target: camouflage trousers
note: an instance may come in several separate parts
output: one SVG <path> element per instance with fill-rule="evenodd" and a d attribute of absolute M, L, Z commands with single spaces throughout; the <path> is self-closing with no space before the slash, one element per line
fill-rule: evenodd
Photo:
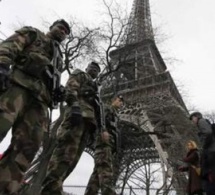
<path fill-rule="evenodd" d="M 0 140 L 1 142 L 11 127 L 12 129 L 12 137 L 11 142 L 7 150 L 4 152 L 3 157 L 0 161 L 0 194 L 12 194 L 17 191 L 20 186 L 20 184 L 23 180 L 23 175 L 28 168 L 34 156 L 40 145 L 43 136 L 43 132 L 47 131 L 48 123 L 48 107 L 44 104 L 33 97 L 29 91 L 21 87 L 14 85 L 5 92 L 0 97 Z"/>
<path fill-rule="evenodd" d="M 58 136 L 58 143 L 54 151 L 50 161 L 46 177 L 44 181 L 42 190 L 41 195 L 51 195 L 49 194 L 58 195 L 63 195 L 63 190 L 62 185 L 64 181 L 70 174 L 74 170 L 86 146 L 89 139 L 90 134 L 95 130 L 95 126 L 91 122 L 86 119 L 80 124 L 75 126 L 72 125 L 70 119 L 64 121 L 59 131 Z"/>
<path fill-rule="evenodd" d="M 112 153 L 113 145 L 109 143 L 105 143 L 101 140 L 101 136 L 97 136 L 95 154 L 95 164 L 93 172 L 89 180 L 85 193 L 85 195 L 97 195 L 99 191 L 100 188 L 101 190 L 101 194 L 104 195 L 116 195 L 115 191 L 113 187 L 113 157 Z"/>

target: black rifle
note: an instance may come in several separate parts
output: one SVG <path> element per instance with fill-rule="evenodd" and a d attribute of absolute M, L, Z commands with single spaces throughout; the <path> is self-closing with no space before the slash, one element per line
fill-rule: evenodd
<path fill-rule="evenodd" d="M 106 129 L 106 120 L 105 116 L 104 105 L 101 97 L 101 93 L 102 85 L 98 82 L 97 81 L 97 86 L 98 88 L 95 100 L 96 106 L 96 115 L 97 123 L 97 127 L 100 133 L 104 132 Z"/>
<path fill-rule="evenodd" d="M 54 56 L 52 60 L 50 68 L 48 68 L 46 69 L 46 73 L 52 83 L 51 84 L 51 89 L 48 89 L 51 91 L 52 101 L 50 107 L 52 109 L 57 109 L 59 104 L 59 96 L 63 95 L 64 91 L 64 87 L 61 84 L 61 75 L 64 67 L 63 66 L 62 57 L 62 53 L 59 46 L 59 43 L 55 41 L 53 41 L 54 54 L 52 55 Z"/>

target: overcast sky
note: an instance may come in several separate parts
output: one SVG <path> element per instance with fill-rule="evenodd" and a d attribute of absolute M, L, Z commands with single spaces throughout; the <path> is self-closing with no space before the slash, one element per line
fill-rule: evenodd
<path fill-rule="evenodd" d="M 182 91 L 183 98 L 188 106 L 193 105 L 200 111 L 206 112 L 215 110 L 215 91 L 214 87 L 215 79 L 215 56 L 214 52 L 215 42 L 215 14 L 214 10 L 215 4 L 215 0 L 150 0 L 151 6 L 152 22 L 153 26 L 159 27 L 161 32 L 168 38 L 165 42 L 158 46 L 164 58 L 173 58 L 178 60 L 171 64 L 167 63 L 168 68 L 172 74 L 173 78 Z M 22 24 L 33 26 L 41 29 L 47 31 L 44 27 L 42 21 L 45 20 L 51 23 L 58 18 L 63 18 L 67 19 L 71 16 L 78 18 L 88 25 L 93 26 L 98 24 L 100 20 L 99 10 L 101 12 L 101 0 L 35 0 L 2 0 L 0 3 L 0 22 L 1 20 L 0 30 L 7 36 L 13 33 L 14 29 Z M 82 178 L 80 183 L 85 185 L 93 165 L 93 160 L 86 157 L 82 159 L 79 165 L 82 169 L 77 169 L 75 174 L 72 175 L 73 178 L 72 183 L 70 178 L 66 182 L 66 184 L 79 184 L 75 181 L 80 181 L 78 177 Z M 130 12 L 131 7 L 133 0 L 115 0 Z M 8 142 L 9 136 L 0 146 L 0 153 L 4 150 Z M 0 38 L 4 38 L 4 34 L 0 34 Z"/>

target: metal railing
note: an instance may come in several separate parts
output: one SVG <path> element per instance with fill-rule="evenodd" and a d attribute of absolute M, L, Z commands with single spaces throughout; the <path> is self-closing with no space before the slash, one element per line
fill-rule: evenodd
<path fill-rule="evenodd" d="M 160 190 L 158 194 L 157 191 L 159 189 L 154 188 L 150 188 L 147 193 L 146 189 L 142 188 L 132 187 L 133 186 L 129 187 L 125 187 L 123 191 L 123 195 L 170 195 L 184 194 L 186 194 L 182 192 L 185 190 L 177 190 L 177 192 L 173 189 L 169 189 L 169 190 L 164 192 L 164 191 Z M 84 195 L 84 194 L 86 187 L 87 186 L 75 185 L 64 185 L 64 187 L 65 195 Z M 120 192 L 121 192 L 121 189 L 116 189 L 116 193 L 119 195 L 122 195 Z"/>

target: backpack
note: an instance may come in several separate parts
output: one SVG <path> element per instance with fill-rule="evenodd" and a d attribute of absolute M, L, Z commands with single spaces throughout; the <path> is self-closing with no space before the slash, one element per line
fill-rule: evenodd
<path fill-rule="evenodd" d="M 208 119 L 204 119 L 211 125 L 212 133 L 215 137 L 215 123 L 213 122 L 212 124 Z"/>
<path fill-rule="evenodd" d="M 215 136 L 215 123 L 212 123 L 211 126 L 213 135 Z"/>

